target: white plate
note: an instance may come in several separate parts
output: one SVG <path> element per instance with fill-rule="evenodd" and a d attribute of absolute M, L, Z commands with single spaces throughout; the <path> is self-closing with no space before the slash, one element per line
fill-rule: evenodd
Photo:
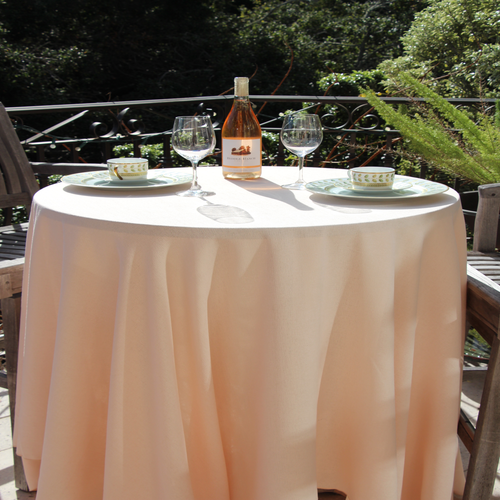
<path fill-rule="evenodd" d="M 183 184 L 191 182 L 192 178 L 192 174 L 169 174 L 164 170 L 149 170 L 147 179 L 143 180 L 122 182 L 120 181 L 111 181 L 108 171 L 93 171 L 68 175 L 61 178 L 62 182 L 73 185 L 93 188 L 127 190 L 136 189 L 148 189 L 165 187 Z"/>
<path fill-rule="evenodd" d="M 426 180 L 402 176 L 397 176 L 392 190 L 382 191 L 373 191 L 369 190 L 363 191 L 353 189 L 351 182 L 347 179 L 329 179 L 310 182 L 306 184 L 306 189 L 314 193 L 346 198 L 369 199 L 396 199 L 420 197 L 438 194 L 447 191 L 448 187 L 442 184 Z"/>

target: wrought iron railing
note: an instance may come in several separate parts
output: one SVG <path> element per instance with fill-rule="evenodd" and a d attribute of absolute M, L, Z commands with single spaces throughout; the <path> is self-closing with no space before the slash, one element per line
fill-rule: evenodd
<path fill-rule="evenodd" d="M 209 114 L 212 118 L 218 139 L 215 154 L 216 160 L 220 153 L 220 131 L 225 118 L 232 104 L 233 97 L 224 95 L 199 97 L 58 105 L 13 107 L 6 108 L 15 125 L 22 143 L 32 161 L 77 162 L 104 162 L 114 155 L 112 147 L 126 143 L 132 144 L 134 155 L 141 156 L 141 146 L 153 143 L 163 143 L 163 155 L 159 160 L 159 166 L 169 167 L 173 164 L 170 145 L 171 129 L 175 116 L 198 113 Z M 378 164 L 392 165 L 394 161 L 393 152 L 394 145 L 400 140 L 400 133 L 386 126 L 363 97 L 327 96 L 298 96 L 256 95 L 250 97 L 264 132 L 277 134 L 280 130 L 282 114 L 291 109 L 307 108 L 321 116 L 328 147 L 317 150 L 312 159 L 312 165 L 350 167 L 371 162 Z M 456 106 L 466 107 L 494 106 L 494 100 L 468 99 L 448 99 Z M 279 141 L 274 141 L 276 152 L 266 157 L 274 164 L 283 164 L 287 153 Z M 396 105 L 408 103 L 410 99 L 385 97 L 385 101 Z M 426 176 L 425 164 L 419 175 Z M 61 120 L 61 115 L 68 115 Z"/>

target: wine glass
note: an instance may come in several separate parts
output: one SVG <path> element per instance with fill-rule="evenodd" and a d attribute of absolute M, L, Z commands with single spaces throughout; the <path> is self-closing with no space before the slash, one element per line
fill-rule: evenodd
<path fill-rule="evenodd" d="M 216 140 L 210 117 L 206 116 L 181 116 L 175 118 L 172 134 L 172 144 L 175 151 L 181 156 L 191 162 L 193 170 L 193 178 L 191 186 L 189 190 L 175 193 L 180 196 L 201 197 L 214 195 L 214 192 L 203 191 L 198 182 L 197 169 L 200 160 L 213 152 Z"/>
<path fill-rule="evenodd" d="M 303 166 L 306 155 L 314 151 L 321 144 L 323 137 L 322 128 L 319 116 L 312 114 L 295 113 L 290 115 L 285 116 L 281 132 L 281 139 L 284 146 L 292 153 L 299 157 L 299 176 L 297 181 L 291 184 L 283 185 L 282 188 L 300 190 L 305 189 L 306 182 L 303 179 Z"/>

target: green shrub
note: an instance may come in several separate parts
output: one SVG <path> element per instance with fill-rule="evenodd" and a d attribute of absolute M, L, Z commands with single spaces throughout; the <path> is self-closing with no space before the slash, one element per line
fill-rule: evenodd
<path fill-rule="evenodd" d="M 157 144 L 148 144 L 140 146 L 141 156 L 143 158 L 147 158 L 149 163 L 149 168 L 152 168 L 158 165 L 161 161 L 163 157 L 163 146 L 162 142 Z M 123 158 L 130 157 L 134 157 L 134 149 L 133 144 L 123 144 L 113 147 L 113 152 L 116 157 Z"/>

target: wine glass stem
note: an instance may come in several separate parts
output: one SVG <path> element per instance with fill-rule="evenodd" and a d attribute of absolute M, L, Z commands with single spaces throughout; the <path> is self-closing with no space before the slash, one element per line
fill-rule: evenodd
<path fill-rule="evenodd" d="M 198 171 L 197 173 L 198 162 L 196 161 L 192 161 L 193 177 L 192 181 L 191 190 L 198 190 L 201 188 L 199 184 L 198 183 Z"/>
<path fill-rule="evenodd" d="M 303 171 L 304 161 L 304 157 L 299 157 L 299 177 L 297 183 L 302 183 L 304 182 L 303 177 Z"/>

